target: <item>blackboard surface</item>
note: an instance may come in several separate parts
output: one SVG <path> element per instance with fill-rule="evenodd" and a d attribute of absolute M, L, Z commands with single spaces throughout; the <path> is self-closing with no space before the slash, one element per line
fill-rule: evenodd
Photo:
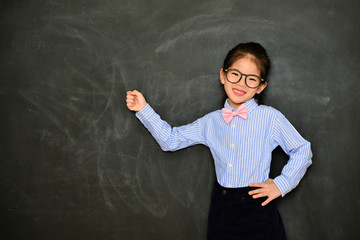
<path fill-rule="evenodd" d="M 222 107 L 223 91 L 219 82 L 219 69 L 228 50 L 240 42 L 258 41 L 267 49 L 273 64 L 266 96 L 266 104 L 275 107 L 285 114 L 302 135 L 312 143 L 313 163 L 299 186 L 285 197 L 277 201 L 290 240 L 347 239 L 360 239 L 360 188 L 358 183 L 360 130 L 359 102 L 360 98 L 359 70 L 360 48 L 359 0 L 346 0 L 290 1 L 284 0 L 262 1 L 209 0 L 205 1 L 89 0 L 35 0 L 31 1 L 0 1 L 1 52 L 0 71 L 0 151 L 1 239 L 167 239 L 205 239 L 210 193 L 214 179 L 214 166 L 208 149 L 203 146 L 196 146 L 173 153 L 162 152 L 152 137 L 125 105 L 125 91 L 136 89 L 142 91 L 155 110 L 172 125 L 186 124 L 211 111 Z M 273 154 L 272 177 L 279 173 L 287 157 L 279 148 Z"/>

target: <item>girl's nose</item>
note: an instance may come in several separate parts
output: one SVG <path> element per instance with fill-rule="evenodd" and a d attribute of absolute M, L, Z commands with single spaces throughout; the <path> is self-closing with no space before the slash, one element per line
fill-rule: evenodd
<path fill-rule="evenodd" d="M 245 80 L 246 82 L 246 76 L 242 75 L 244 76 L 241 76 L 240 81 L 237 83 L 235 83 L 241 86 L 246 86 Z"/>

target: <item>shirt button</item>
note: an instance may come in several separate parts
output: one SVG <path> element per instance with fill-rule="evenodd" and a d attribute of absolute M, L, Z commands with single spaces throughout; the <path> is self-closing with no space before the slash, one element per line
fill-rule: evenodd
<path fill-rule="evenodd" d="M 227 165 L 230 167 L 234 166 L 230 163 L 230 164 Z"/>
<path fill-rule="evenodd" d="M 233 144 L 230 145 L 233 149 L 235 145 Z"/>
<path fill-rule="evenodd" d="M 227 187 L 230 188 L 231 188 L 231 185 L 229 183 Z"/>
<path fill-rule="evenodd" d="M 234 124 L 231 126 L 234 128 L 237 126 Z"/>

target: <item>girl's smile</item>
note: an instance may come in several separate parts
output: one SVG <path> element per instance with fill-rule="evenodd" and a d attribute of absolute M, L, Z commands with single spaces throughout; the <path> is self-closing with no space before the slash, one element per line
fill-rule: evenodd
<path fill-rule="evenodd" d="M 233 91 L 236 96 L 242 96 L 246 94 L 246 92 L 241 90 L 237 88 L 233 88 Z"/>

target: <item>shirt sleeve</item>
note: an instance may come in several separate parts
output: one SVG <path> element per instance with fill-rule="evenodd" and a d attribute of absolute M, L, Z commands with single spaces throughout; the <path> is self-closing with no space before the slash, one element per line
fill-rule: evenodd
<path fill-rule="evenodd" d="M 289 159 L 287 163 L 282 170 L 281 175 L 275 178 L 274 181 L 283 196 L 285 195 L 297 186 L 302 178 L 306 172 L 307 168 L 312 164 L 312 154 L 309 142 L 302 137 L 285 117 L 284 115 L 280 114 L 276 119 L 273 135 L 273 140 L 277 146 L 279 144 L 289 157 Z"/>
<path fill-rule="evenodd" d="M 199 119 L 194 122 L 187 125 L 182 126 L 178 127 L 171 127 L 166 121 L 162 120 L 158 114 L 152 109 L 148 103 L 142 110 L 136 113 L 137 117 L 148 130 L 154 138 L 158 143 L 163 151 L 174 151 L 191 146 L 197 144 L 205 144 L 204 129 L 204 117 Z"/>

